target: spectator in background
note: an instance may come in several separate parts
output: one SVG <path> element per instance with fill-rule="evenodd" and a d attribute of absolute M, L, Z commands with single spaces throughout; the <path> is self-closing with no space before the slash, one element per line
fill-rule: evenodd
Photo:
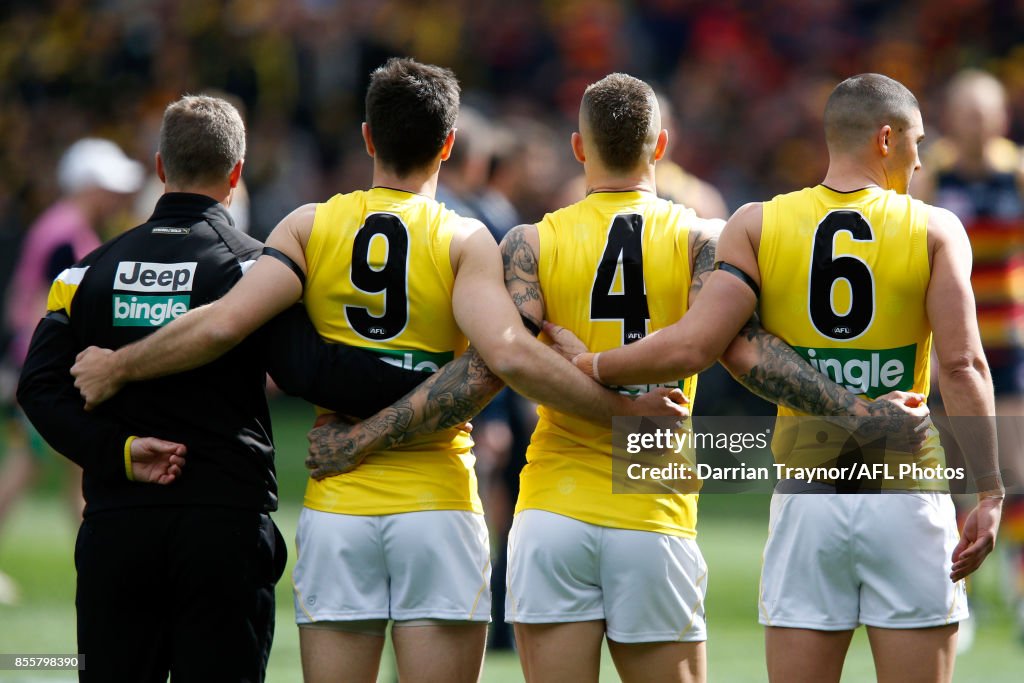
<path fill-rule="evenodd" d="M 480 113 L 469 107 L 464 107 L 460 110 L 456 125 L 456 134 L 459 144 L 452 149 L 452 153 L 448 161 L 442 168 L 438 183 L 436 199 L 449 209 L 463 216 L 482 220 L 478 206 L 478 198 L 488 179 L 492 155 L 490 140 L 491 129 Z M 488 229 L 493 233 L 493 226 L 487 225 Z"/>
<path fill-rule="evenodd" d="M 477 196 L 476 204 L 482 220 L 495 238 L 499 242 L 511 228 L 521 223 L 520 214 L 514 201 L 523 193 L 526 170 L 525 156 L 527 146 L 517 139 L 510 129 L 500 123 L 493 126 L 490 134 L 491 144 L 486 183 Z"/>
<path fill-rule="evenodd" d="M 662 116 L 663 125 L 668 133 L 669 146 L 666 152 L 666 158 L 659 163 L 657 183 L 659 196 L 694 209 L 699 217 L 728 219 L 729 212 L 721 193 L 709 183 L 688 172 L 671 159 L 671 154 L 674 146 L 681 139 L 673 108 L 665 94 L 658 94 L 658 101 Z"/>
<path fill-rule="evenodd" d="M 7 373 L 17 373 L 23 363 L 33 330 L 44 313 L 50 284 L 58 275 L 101 244 L 99 230 L 112 216 L 127 206 L 131 195 L 141 188 L 144 175 L 143 166 L 130 158 L 112 141 L 87 137 L 75 143 L 61 157 L 57 174 L 62 197 L 36 220 L 24 239 L 13 277 L 8 287 L 6 305 L 6 324 L 12 338 L 3 362 Z M 0 467 L 0 528 L 16 501 L 28 488 L 40 470 L 46 446 L 16 405 L 13 393 L 0 398 L 5 407 L 7 439 L 6 455 Z M 81 468 L 69 463 L 67 489 L 68 500 L 77 526 L 84 504 L 81 491 Z M 17 592 L 12 581 L 0 572 L 0 603 L 17 601 Z"/>
<path fill-rule="evenodd" d="M 996 392 L 996 414 L 1002 417 L 999 421 L 1000 466 L 1014 474 L 1006 476 L 1008 483 L 1020 482 L 1024 456 L 1020 451 L 1024 438 L 1024 292 L 1019 285 L 1024 277 L 1024 158 L 1018 145 L 1005 137 L 1010 125 L 1006 91 L 998 79 L 983 70 L 966 69 L 955 75 L 946 92 L 944 136 L 931 147 L 915 194 L 956 214 L 963 221 L 971 242 L 974 260 L 971 282 L 976 298 L 979 325 Z M 1010 559 L 1010 599 L 1016 609 L 1019 633 L 1024 637 L 1024 497 L 1009 496 L 1003 509 L 1003 549 Z"/>

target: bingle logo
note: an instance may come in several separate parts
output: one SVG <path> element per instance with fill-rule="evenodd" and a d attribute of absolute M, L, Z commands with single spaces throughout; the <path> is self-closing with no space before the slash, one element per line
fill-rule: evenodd
<path fill-rule="evenodd" d="M 150 292 L 191 292 L 197 262 L 188 262 L 167 264 L 142 262 L 120 262 L 115 275 L 113 289 L 121 291 Z"/>
<path fill-rule="evenodd" d="M 127 296 L 113 295 L 113 326 L 118 327 L 159 327 L 188 312 L 190 303 L 190 295 L 164 296 Z"/>

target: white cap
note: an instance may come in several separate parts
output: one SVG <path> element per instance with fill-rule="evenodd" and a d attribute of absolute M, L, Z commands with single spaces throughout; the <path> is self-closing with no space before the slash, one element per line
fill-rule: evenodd
<path fill-rule="evenodd" d="M 96 138 L 85 138 L 76 142 L 66 150 L 60 161 L 58 168 L 58 181 L 63 193 L 73 193 L 91 187 L 98 187 L 112 192 L 126 194 L 138 191 L 144 181 L 145 170 L 142 164 L 127 157 L 118 145 L 108 140 Z"/>

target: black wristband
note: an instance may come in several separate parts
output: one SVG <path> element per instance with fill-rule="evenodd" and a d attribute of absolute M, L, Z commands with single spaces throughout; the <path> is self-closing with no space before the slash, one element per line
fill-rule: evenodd
<path fill-rule="evenodd" d="M 749 287 L 753 291 L 755 298 L 759 298 L 760 294 L 760 289 L 756 282 L 746 273 L 740 269 L 724 261 L 719 261 L 714 264 L 714 270 L 721 270 L 730 274 L 736 277 Z"/>
<path fill-rule="evenodd" d="M 298 279 L 303 290 L 305 289 L 306 281 L 305 275 L 301 268 L 286 254 L 272 247 L 264 247 L 262 254 L 268 256 L 277 260 L 291 269 Z"/>

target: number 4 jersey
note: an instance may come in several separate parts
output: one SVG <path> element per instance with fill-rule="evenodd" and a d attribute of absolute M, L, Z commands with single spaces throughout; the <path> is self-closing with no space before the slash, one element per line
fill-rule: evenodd
<path fill-rule="evenodd" d="M 693 211 L 645 192 L 593 192 L 582 201 L 546 216 L 539 224 L 539 276 L 548 320 L 572 330 L 593 351 L 607 350 L 640 339 L 648 333 L 674 323 L 686 312 L 690 277 L 689 233 L 696 216 Z M 538 409 L 539 420 L 527 452 L 528 463 L 521 474 L 521 489 L 516 511 L 538 508 L 600 526 L 658 532 L 687 537 L 695 537 L 697 495 L 667 491 L 663 494 L 612 494 L 612 431 L 543 406 Z M 679 383 L 692 405 L 697 377 Z M 648 386 L 624 388 L 631 393 L 648 390 Z"/>
<path fill-rule="evenodd" d="M 927 238 L 928 205 L 903 194 L 874 187 L 842 193 L 820 185 L 776 197 L 763 205 L 763 222 L 758 258 L 762 281 L 760 311 L 763 327 L 789 344 L 819 372 L 852 392 L 873 399 L 893 390 L 928 393 L 931 333 L 926 310 L 926 295 L 930 278 Z M 819 466 L 831 462 L 838 454 L 832 446 L 818 441 L 820 429 L 808 425 L 807 434 L 797 433 L 781 422 L 773 444 L 777 460 L 793 466 Z M 924 466 L 943 465 L 943 456 L 934 432 L 923 451 L 911 457 L 886 452 L 885 458 L 890 464 L 912 460 Z M 800 414 L 780 406 L 780 417 Z"/>
<path fill-rule="evenodd" d="M 380 187 L 336 196 L 317 207 L 312 231 L 306 248 L 307 282 L 303 300 L 316 329 L 328 340 L 373 350 L 385 361 L 408 369 L 432 372 L 463 351 L 468 343 L 455 322 L 452 310 L 453 273 L 449 246 L 462 218 L 434 200 L 421 195 Z M 456 429 L 416 438 L 396 449 L 372 454 L 353 472 L 319 481 L 309 480 L 304 505 L 316 510 L 349 514 L 379 515 L 445 509 L 482 511 L 473 466 L 472 439 Z"/>

